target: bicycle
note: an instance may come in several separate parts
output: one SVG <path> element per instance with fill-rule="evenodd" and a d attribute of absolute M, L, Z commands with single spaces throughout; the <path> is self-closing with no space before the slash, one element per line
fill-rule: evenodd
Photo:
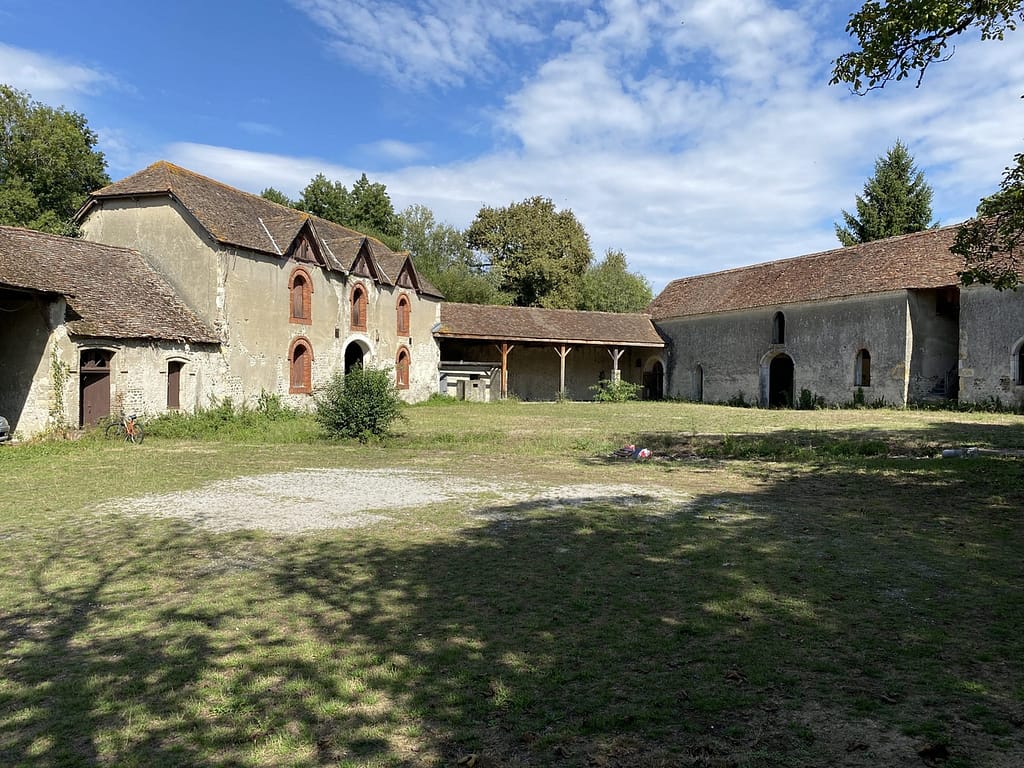
<path fill-rule="evenodd" d="M 108 439 L 117 438 L 135 444 L 142 444 L 144 437 L 144 431 L 135 414 L 127 414 L 116 420 L 111 421 L 106 427 L 104 431 L 104 436 Z"/>

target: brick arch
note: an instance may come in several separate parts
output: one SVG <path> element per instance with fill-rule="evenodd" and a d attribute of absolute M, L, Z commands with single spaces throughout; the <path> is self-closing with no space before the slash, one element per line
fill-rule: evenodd
<path fill-rule="evenodd" d="M 368 292 L 366 287 L 361 283 L 356 283 L 352 288 L 350 294 L 350 326 L 352 330 L 359 331 L 366 331 L 367 327 Z"/>
<path fill-rule="evenodd" d="M 301 336 L 294 338 L 288 352 L 289 373 L 289 393 L 296 394 L 308 394 L 312 392 L 312 366 L 314 357 L 312 344 L 307 337 Z"/>
<path fill-rule="evenodd" d="M 289 319 L 291 323 L 312 324 L 311 318 L 313 285 L 311 275 L 305 267 L 297 266 L 293 269 L 288 281 L 289 299 Z"/>
<path fill-rule="evenodd" d="M 405 345 L 399 347 L 396 357 L 395 366 L 395 381 L 397 389 L 408 389 L 410 385 L 411 353 Z"/>
<path fill-rule="evenodd" d="M 396 311 L 397 333 L 399 337 L 408 337 L 411 333 L 411 302 L 408 293 L 400 293 L 396 301 Z"/>

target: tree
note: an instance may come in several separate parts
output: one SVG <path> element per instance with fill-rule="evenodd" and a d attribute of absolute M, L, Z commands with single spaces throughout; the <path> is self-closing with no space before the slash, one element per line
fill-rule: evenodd
<path fill-rule="evenodd" d="M 949 41 L 971 29 L 978 31 L 982 40 L 1002 40 L 1006 32 L 1013 31 L 1024 18 L 1024 2 L 1020 0 L 888 0 L 885 5 L 871 0 L 851 16 L 845 30 L 857 39 L 858 49 L 840 56 L 834 63 L 831 84 L 848 83 L 857 94 L 884 87 L 888 82 L 901 80 L 916 72 L 918 87 L 929 64 L 950 59 Z M 1024 153 L 1020 153 L 1006 170 L 1000 190 L 980 203 L 976 217 L 959 229 L 951 251 L 965 257 L 965 269 L 959 274 L 964 284 L 990 284 L 999 289 L 1016 287 L 1020 279 L 1021 249 L 1024 238 Z"/>
<path fill-rule="evenodd" d="M 621 251 L 609 249 L 603 259 L 590 267 L 584 275 L 582 297 L 579 309 L 596 311 L 619 312 L 641 312 L 649 305 L 653 298 L 651 285 L 643 275 L 629 272 L 625 255 Z"/>
<path fill-rule="evenodd" d="M 339 182 L 331 182 L 324 174 L 320 173 L 313 178 L 302 191 L 299 198 L 293 205 L 297 209 L 336 223 L 344 225 L 349 209 L 349 194 L 347 188 Z"/>
<path fill-rule="evenodd" d="M 399 223 L 390 198 L 383 183 L 371 183 L 364 172 L 353 186 L 348 198 L 348 208 L 344 224 L 360 231 L 374 234 L 384 239 L 397 238 L 400 234 Z"/>
<path fill-rule="evenodd" d="M 60 108 L 56 109 L 31 100 L 28 94 L 0 84 L 0 224 L 20 226 L 61 234 L 74 234 L 76 229 L 71 219 L 91 192 L 109 183 L 103 153 L 95 149 L 98 137 L 89 127 L 83 115 Z"/>
<path fill-rule="evenodd" d="M 364 172 L 350 191 L 339 181 L 331 181 L 322 173 L 316 175 L 303 190 L 299 199 L 292 206 L 296 208 L 379 239 L 395 251 L 399 248 L 399 227 L 392 203 L 383 184 L 370 182 Z M 278 192 L 272 188 L 264 191 L 272 193 Z M 280 200 L 271 197 L 276 203 Z"/>
<path fill-rule="evenodd" d="M 261 193 L 261 197 L 287 207 L 296 207 L 296 204 L 282 192 L 272 187 L 266 187 Z"/>
<path fill-rule="evenodd" d="M 884 157 L 876 159 L 874 175 L 865 183 L 863 196 L 856 196 L 857 216 L 842 211 L 846 226 L 835 225 L 836 234 L 841 243 L 846 246 L 924 230 L 934 225 L 931 221 L 932 190 L 916 167 L 907 147 L 898 140 Z"/>
<path fill-rule="evenodd" d="M 950 251 L 965 258 L 965 269 L 959 273 L 964 286 L 974 283 L 991 285 L 998 290 L 1008 289 L 1015 290 L 1019 286 L 1024 266 L 1024 152 L 1015 156 L 1015 165 L 1007 168 L 999 191 L 981 201 L 978 207 L 978 217 L 964 224 L 958 232 Z"/>
<path fill-rule="evenodd" d="M 424 205 L 412 205 L 398 214 L 400 248 L 410 252 L 417 270 L 439 289 L 449 301 L 482 304 L 509 304 L 512 298 L 498 289 L 496 272 L 480 265 L 467 245 L 464 233 L 449 224 L 436 222 L 433 212 Z"/>
<path fill-rule="evenodd" d="M 511 295 L 515 305 L 575 309 L 580 305 L 584 273 L 593 259 L 589 237 L 571 210 L 556 211 L 551 199 L 536 196 L 504 208 L 482 207 L 467 231 L 467 244 L 472 248 L 486 254 L 493 269 L 498 270 L 500 288 Z"/>

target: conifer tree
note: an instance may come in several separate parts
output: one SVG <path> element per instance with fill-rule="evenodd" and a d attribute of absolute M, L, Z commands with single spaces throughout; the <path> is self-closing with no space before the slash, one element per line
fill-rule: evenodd
<path fill-rule="evenodd" d="M 874 175 L 865 183 L 863 195 L 856 196 L 856 215 L 843 211 L 845 226 L 835 225 L 836 236 L 845 247 L 893 236 L 921 231 L 933 227 L 931 204 L 933 192 L 924 179 L 923 173 L 918 171 L 906 146 L 900 140 L 882 157 L 876 159 Z"/>

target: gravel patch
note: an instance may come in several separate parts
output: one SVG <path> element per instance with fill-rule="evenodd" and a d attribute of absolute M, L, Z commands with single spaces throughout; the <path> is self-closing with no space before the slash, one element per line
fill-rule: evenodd
<path fill-rule="evenodd" d="M 502 484 L 433 472 L 402 470 L 307 469 L 295 471 L 237 478 L 186 491 L 115 499 L 100 506 L 98 510 L 181 520 L 216 531 L 257 530 L 290 534 L 366 526 L 390 520 L 390 512 L 452 502 L 466 506 L 471 517 L 490 520 L 522 518 L 530 508 L 555 510 L 593 503 L 612 503 L 628 508 L 646 504 L 659 508 L 689 500 L 686 495 L 665 488 L 591 484 L 536 488 L 520 484 Z"/>

